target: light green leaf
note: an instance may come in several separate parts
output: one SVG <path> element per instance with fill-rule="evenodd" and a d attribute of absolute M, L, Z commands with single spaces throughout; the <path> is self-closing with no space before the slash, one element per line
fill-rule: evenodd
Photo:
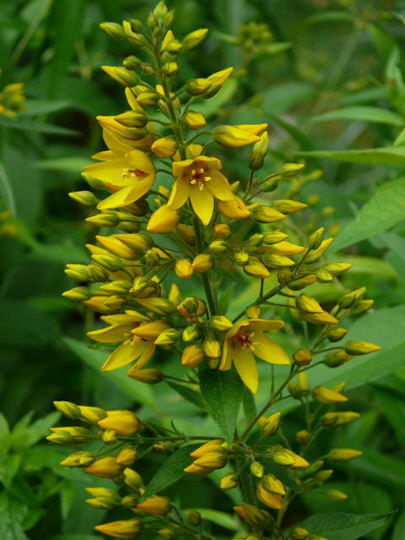
<path fill-rule="evenodd" d="M 68 101 L 63 100 L 26 100 L 24 104 L 25 109 L 19 113 L 19 116 L 29 116 L 46 114 L 50 114 L 67 108 L 72 107 L 72 103 Z"/>
<path fill-rule="evenodd" d="M 279 115 L 289 110 L 298 104 L 312 97 L 315 91 L 314 87 L 308 83 L 300 81 L 290 81 L 292 82 L 283 83 L 273 86 L 268 90 L 259 96 L 262 101 L 261 105 L 264 112 L 274 115 Z"/>
<path fill-rule="evenodd" d="M 31 132 L 35 132 L 49 134 L 71 136 L 76 135 L 79 133 L 73 130 L 54 125 L 27 120 L 26 119 L 22 120 L 18 118 L 11 119 L 3 117 L 0 117 L 0 126 L 6 127 L 8 128 L 26 131 L 27 133 Z"/>
<path fill-rule="evenodd" d="M 2 195 L 6 204 L 7 209 L 11 211 L 14 217 L 16 217 L 16 206 L 15 199 L 11 183 L 6 170 L 0 162 L 0 192 Z"/>
<path fill-rule="evenodd" d="M 405 128 L 401 130 L 401 131 L 397 137 L 394 142 L 394 147 L 404 145 L 405 143 Z"/>
<path fill-rule="evenodd" d="M 352 264 L 350 271 L 351 274 L 365 274 L 370 275 L 375 279 L 394 280 L 399 278 L 397 273 L 387 261 L 373 257 L 367 257 L 359 255 L 348 256 L 344 255 L 344 262 Z"/>
<path fill-rule="evenodd" d="M 224 528 L 235 531 L 239 530 L 239 525 L 238 521 L 235 517 L 228 514 L 224 512 L 208 509 L 202 508 L 193 508 L 191 509 L 187 509 L 187 511 L 196 511 L 200 513 L 203 519 L 210 521 Z"/>
<path fill-rule="evenodd" d="M 300 156 L 312 158 L 321 158 L 334 159 L 354 163 L 370 165 L 382 165 L 405 166 L 405 148 L 401 147 L 388 147 L 367 149 L 355 150 L 344 150 L 340 151 L 336 150 L 323 150 L 299 152 Z"/>
<path fill-rule="evenodd" d="M 312 117 L 310 122 L 323 122 L 333 120 L 339 120 L 362 121 L 380 123 L 400 126 L 404 126 L 404 120 L 400 115 L 388 110 L 377 107 L 365 106 L 352 106 L 334 110 Z"/>
<path fill-rule="evenodd" d="M 380 186 L 375 192 L 371 198 L 361 209 L 353 221 L 342 230 L 332 245 L 332 249 L 338 250 L 370 237 L 376 234 L 386 230 L 405 219 L 405 177 L 403 177 L 386 183 Z"/>
<path fill-rule="evenodd" d="M 134 380 L 127 376 L 125 371 L 120 370 L 106 371 L 101 371 L 100 367 L 105 360 L 108 354 L 107 352 L 90 348 L 83 343 L 75 339 L 68 337 L 64 337 L 63 341 L 67 347 L 91 368 L 112 382 L 125 393 L 131 397 L 135 402 L 140 403 L 153 409 L 157 408 L 150 386 Z"/>
<path fill-rule="evenodd" d="M 182 478 L 185 474 L 184 469 L 193 462 L 193 458 L 189 455 L 202 444 L 194 444 L 179 448 L 167 459 L 164 462 L 154 475 L 148 484 L 146 490 L 146 497 L 162 491 Z"/>
<path fill-rule="evenodd" d="M 91 164 L 91 160 L 80 156 L 72 156 L 70 157 L 58 158 L 36 161 L 35 166 L 41 169 L 61 172 L 65 172 L 77 174 L 80 174 L 84 167 Z"/>
<path fill-rule="evenodd" d="M 199 372 L 200 387 L 202 396 L 206 404 L 208 411 L 220 429 L 227 442 L 232 442 L 234 437 L 235 427 L 244 389 L 242 381 L 234 371 L 220 371 L 216 369 L 210 369 L 204 366 Z"/>
<path fill-rule="evenodd" d="M 340 513 L 323 514 L 315 515 L 305 520 L 299 525 L 307 529 L 312 533 L 326 537 L 330 540 L 355 540 L 365 535 L 383 525 L 392 514 L 368 514 L 360 515 L 338 512 Z"/>

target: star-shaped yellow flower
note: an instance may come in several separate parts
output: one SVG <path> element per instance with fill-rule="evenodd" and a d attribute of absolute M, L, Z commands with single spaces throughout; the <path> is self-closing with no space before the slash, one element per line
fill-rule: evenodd
<path fill-rule="evenodd" d="M 94 331 L 88 332 L 88 336 L 95 341 L 102 343 L 113 343 L 122 342 L 110 355 L 100 369 L 106 371 L 113 370 L 124 366 L 134 361 L 137 361 L 128 373 L 129 375 L 133 369 L 138 369 L 144 366 L 152 356 L 156 348 L 155 341 L 163 331 L 170 327 L 162 321 L 150 321 L 141 314 L 135 311 L 129 310 L 123 314 L 109 315 L 100 318 L 110 326 Z"/>
<path fill-rule="evenodd" d="M 233 199 L 234 195 L 226 178 L 220 171 L 222 166 L 221 162 L 218 158 L 199 155 L 198 156 L 173 163 L 173 174 L 176 179 L 168 202 L 168 206 L 175 209 L 182 207 L 188 199 L 190 199 L 193 209 L 204 225 L 208 225 L 212 217 L 214 209 L 214 197 L 224 202 Z"/>
<path fill-rule="evenodd" d="M 236 323 L 226 334 L 219 370 L 229 370 L 234 365 L 244 384 L 250 389 L 252 393 L 256 393 L 258 386 L 258 373 L 255 358 L 256 357 L 272 364 L 289 364 L 290 360 L 288 356 L 282 348 L 275 342 L 267 337 L 263 332 L 280 329 L 284 326 L 284 322 L 277 320 L 253 319 L 248 319 Z"/>

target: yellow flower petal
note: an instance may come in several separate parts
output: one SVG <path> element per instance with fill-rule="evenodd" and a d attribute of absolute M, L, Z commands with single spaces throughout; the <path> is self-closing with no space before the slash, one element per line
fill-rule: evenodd
<path fill-rule="evenodd" d="M 234 198 L 234 195 L 226 178 L 223 174 L 216 170 L 213 170 L 210 172 L 211 176 L 211 180 L 206 183 L 206 186 L 217 199 L 225 201 L 229 200 Z"/>
<path fill-rule="evenodd" d="M 206 189 L 200 190 L 198 186 L 194 186 L 190 191 L 190 197 L 192 206 L 196 214 L 200 218 L 204 225 L 208 225 L 212 217 L 213 212 L 214 208 L 214 199 L 212 194 Z"/>
<path fill-rule="evenodd" d="M 281 346 L 276 343 L 263 334 L 260 333 L 254 336 L 254 354 L 263 360 L 269 363 L 273 364 L 277 364 L 286 365 L 290 364 L 290 360 L 288 356 Z"/>
<path fill-rule="evenodd" d="M 162 321 L 152 321 L 154 322 L 149 322 L 141 325 L 137 327 L 132 330 L 132 334 L 145 339 L 153 339 L 159 336 L 158 335 L 169 327 L 167 324 Z"/>
<path fill-rule="evenodd" d="M 153 343 L 147 342 L 139 342 L 138 351 L 141 353 L 138 359 L 132 368 L 128 372 L 129 377 L 134 373 L 140 369 L 149 361 L 153 354 L 156 348 Z"/>
<path fill-rule="evenodd" d="M 258 331 L 266 331 L 277 330 L 283 328 L 284 322 L 280 320 L 253 319 L 249 319 L 248 322 L 251 329 Z"/>
<path fill-rule="evenodd" d="M 136 345 L 132 345 L 130 342 L 125 342 L 112 352 L 104 364 L 102 365 L 101 370 L 108 371 L 116 369 L 127 365 L 133 361 L 138 355 L 138 351 Z"/>
<path fill-rule="evenodd" d="M 239 347 L 233 349 L 232 354 L 233 361 L 236 369 L 239 375 L 243 382 L 249 389 L 254 395 L 257 392 L 258 384 L 258 373 L 256 363 L 254 358 L 252 354 L 249 350 Z"/>
<path fill-rule="evenodd" d="M 114 343 L 122 340 L 125 335 L 130 332 L 133 326 L 131 323 L 126 325 L 120 325 L 110 326 L 100 329 L 88 332 L 87 335 L 95 341 L 102 343 Z"/>
<path fill-rule="evenodd" d="M 231 369 L 232 365 L 232 357 L 231 353 L 230 346 L 227 339 L 226 339 L 224 344 L 223 349 L 220 365 L 219 364 L 219 369 L 223 371 Z"/>
<path fill-rule="evenodd" d="M 174 209 L 177 209 L 184 205 L 188 198 L 190 192 L 190 188 L 188 183 L 179 179 L 174 182 L 170 196 L 167 205 L 168 206 Z"/>

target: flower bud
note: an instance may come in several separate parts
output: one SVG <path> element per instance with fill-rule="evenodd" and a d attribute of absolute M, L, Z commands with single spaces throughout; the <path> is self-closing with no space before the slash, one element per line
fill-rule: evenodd
<path fill-rule="evenodd" d="M 328 329 L 327 336 L 329 341 L 333 342 L 337 342 L 344 338 L 346 335 L 348 331 L 347 329 L 340 327 L 332 327 Z"/>
<path fill-rule="evenodd" d="M 168 157 L 172 157 L 175 153 L 177 149 L 177 144 L 175 139 L 171 135 L 166 137 L 160 138 L 153 142 L 151 149 L 157 156 L 163 158 Z"/>
<path fill-rule="evenodd" d="M 245 273 L 251 276 L 261 278 L 268 278 L 270 275 L 270 273 L 266 267 L 257 259 L 251 257 L 246 265 L 244 265 L 243 269 Z"/>
<path fill-rule="evenodd" d="M 64 415 L 72 419 L 77 419 L 80 415 L 80 408 L 76 404 L 66 401 L 54 401 L 53 403 L 56 409 Z"/>
<path fill-rule="evenodd" d="M 68 193 L 68 196 L 74 200 L 85 206 L 94 206 L 98 204 L 99 200 L 94 194 L 93 192 L 89 191 L 75 191 L 77 192 L 72 192 Z"/>
<path fill-rule="evenodd" d="M 110 429 L 114 430 L 117 434 L 122 435 L 131 435 L 139 431 L 141 424 L 139 420 L 133 412 L 125 410 L 116 410 L 112 411 L 107 411 L 107 416 L 97 422 L 99 426 L 102 430 Z"/>
<path fill-rule="evenodd" d="M 252 475 L 258 478 L 262 478 L 262 477 L 264 473 L 264 469 L 263 465 L 259 462 L 258 461 L 254 461 L 250 466 L 250 471 Z"/>
<path fill-rule="evenodd" d="M 143 481 L 141 477 L 136 471 L 132 469 L 127 467 L 128 468 L 125 468 L 123 472 L 125 484 L 132 489 L 139 492 L 139 488 L 143 485 Z"/>
<path fill-rule="evenodd" d="M 216 339 L 208 337 L 210 338 L 205 339 L 203 343 L 203 350 L 205 355 L 209 358 L 219 358 L 221 354 L 221 345 Z"/>
<path fill-rule="evenodd" d="M 155 340 L 155 344 L 160 346 L 171 345 L 175 344 L 178 338 L 178 331 L 173 328 L 168 328 L 159 334 L 159 335 Z"/>
<path fill-rule="evenodd" d="M 196 79 L 192 79 L 186 82 L 185 87 L 185 91 L 189 94 L 193 96 L 204 94 L 210 87 L 211 86 L 211 82 L 206 79 L 202 78 L 198 78 Z"/>
<path fill-rule="evenodd" d="M 186 327 L 183 331 L 182 336 L 183 341 L 187 343 L 195 340 L 199 337 L 199 333 L 198 329 L 195 325 L 191 325 Z"/>
<path fill-rule="evenodd" d="M 328 388 L 324 386 L 316 386 L 312 391 L 312 395 L 315 400 L 321 403 L 331 404 L 338 403 L 347 402 L 348 398 L 339 392 Z"/>
<path fill-rule="evenodd" d="M 182 258 L 177 260 L 175 266 L 175 272 L 177 276 L 183 279 L 189 279 L 193 276 L 194 270 L 192 264 L 190 260 L 185 258 Z"/>
<path fill-rule="evenodd" d="M 95 461 L 83 469 L 85 472 L 92 475 L 103 478 L 115 478 L 121 474 L 123 469 L 117 462 L 116 457 L 106 457 Z"/>
<path fill-rule="evenodd" d="M 215 254 L 224 252 L 227 248 L 227 247 L 226 243 L 222 240 L 214 240 L 213 243 L 212 241 L 208 247 L 208 248 L 212 253 L 216 253 Z"/>
<path fill-rule="evenodd" d="M 117 122 L 125 127 L 134 128 L 140 128 L 144 127 L 147 123 L 148 119 L 147 115 L 143 112 L 135 111 L 128 111 L 114 117 Z"/>
<path fill-rule="evenodd" d="M 313 250 L 308 251 L 308 252 L 305 257 L 305 263 L 307 264 L 311 264 L 319 260 L 321 256 L 325 253 L 328 248 L 333 241 L 333 238 L 328 238 L 324 240 L 323 240 L 318 248 Z"/>
<path fill-rule="evenodd" d="M 221 315 L 215 315 L 211 318 L 210 322 L 211 326 L 215 329 L 219 331 L 225 331 L 229 330 L 233 327 L 233 323 L 226 317 Z"/>
<path fill-rule="evenodd" d="M 266 131 L 261 135 L 259 140 L 254 145 L 251 153 L 249 162 L 249 166 L 252 171 L 256 171 L 260 169 L 263 165 L 265 156 L 268 150 L 268 146 L 269 140 L 268 132 Z"/>
<path fill-rule="evenodd" d="M 341 501 L 347 500 L 348 496 L 343 492 L 339 490 L 335 489 L 331 489 L 326 492 L 329 499 L 340 502 Z"/>
<path fill-rule="evenodd" d="M 238 148 L 260 141 L 260 138 L 254 134 L 234 126 L 217 126 L 212 131 L 212 136 L 215 142 L 227 148 L 234 149 Z"/>
<path fill-rule="evenodd" d="M 131 447 L 129 447 L 121 450 L 118 454 L 116 459 L 118 464 L 122 466 L 126 467 L 133 464 L 135 460 L 136 456 L 136 449 Z"/>
<path fill-rule="evenodd" d="M 198 29 L 186 35 L 183 40 L 182 45 L 182 52 L 186 52 L 194 48 L 200 44 L 204 39 L 208 33 L 208 29 Z"/>
<path fill-rule="evenodd" d="M 101 66 L 101 69 L 106 73 L 112 78 L 121 84 L 125 86 L 132 86 L 136 85 L 139 80 L 139 78 L 134 72 L 127 69 L 123 67 L 107 66 Z"/>
<path fill-rule="evenodd" d="M 97 407 L 79 406 L 80 416 L 86 421 L 92 423 L 96 423 L 100 420 L 106 417 L 107 414 L 105 410 L 101 408 Z"/>
<path fill-rule="evenodd" d="M 303 445 L 307 444 L 310 439 L 310 433 L 306 430 L 301 430 L 296 433 L 296 440 L 299 444 Z"/>
<path fill-rule="evenodd" d="M 209 254 L 201 253 L 203 254 L 198 254 L 194 259 L 192 263 L 193 270 L 202 273 L 206 272 L 212 268 L 213 266 L 213 260 L 211 255 Z"/>
<path fill-rule="evenodd" d="M 154 496 L 149 497 L 140 503 L 138 503 L 136 508 L 144 513 L 152 515 L 163 515 L 167 514 L 170 510 L 171 505 L 171 501 L 166 497 L 161 496 L 157 495 L 152 495 Z"/>
<path fill-rule="evenodd" d="M 258 423 L 262 432 L 266 436 L 270 436 L 274 435 L 277 431 L 280 423 L 281 413 L 277 412 L 268 417 L 263 417 L 263 416 L 259 418 Z"/>
<path fill-rule="evenodd" d="M 282 220 L 286 217 L 283 213 L 279 212 L 277 209 L 265 206 L 259 206 L 253 209 L 253 216 L 258 222 L 263 223 L 270 223 Z"/>
<path fill-rule="evenodd" d="M 286 491 L 284 486 L 281 481 L 277 479 L 274 475 L 270 474 L 266 474 L 262 479 L 261 483 L 263 487 L 266 491 L 280 495 L 285 495 Z"/>
<path fill-rule="evenodd" d="M 319 269 L 316 274 L 316 278 L 319 283 L 329 283 L 333 281 L 333 275 L 328 272 L 324 269 Z"/>
<path fill-rule="evenodd" d="M 290 531 L 290 535 L 292 539 L 293 540 L 307 540 L 308 534 L 309 536 L 309 531 L 301 527 L 296 527 Z"/>
<path fill-rule="evenodd" d="M 67 467 L 84 467 L 90 464 L 94 461 L 94 454 L 86 451 L 79 451 L 69 456 L 60 462 L 61 465 Z"/>
<path fill-rule="evenodd" d="M 259 482 L 257 486 L 256 493 L 258 498 L 264 505 L 268 507 L 276 510 L 280 510 L 282 506 L 282 497 L 278 494 L 267 491 L 263 486 L 263 482 Z"/>
<path fill-rule="evenodd" d="M 131 519 L 129 520 L 123 520 L 106 523 L 95 526 L 95 530 L 103 534 L 117 538 L 126 539 L 131 539 L 136 537 L 142 530 L 142 525 L 138 519 Z"/>
<path fill-rule="evenodd" d="M 155 384 L 160 382 L 164 379 L 164 375 L 160 371 L 159 369 L 155 368 L 151 368 L 147 369 L 131 370 L 130 374 L 128 374 L 131 378 L 140 382 L 147 384 Z"/>
<path fill-rule="evenodd" d="M 299 172 L 302 171 L 305 166 L 304 164 L 296 163 L 284 163 L 279 170 L 279 172 L 281 175 L 286 177 L 293 176 Z"/>
<path fill-rule="evenodd" d="M 312 360 L 312 355 L 310 351 L 305 349 L 300 349 L 296 351 L 295 351 L 293 355 L 295 362 L 298 366 L 305 366 L 310 364 Z"/>
<path fill-rule="evenodd" d="M 206 124 L 206 120 L 203 114 L 198 112 L 192 111 L 188 111 L 184 116 L 184 121 L 186 125 L 189 129 L 197 130 L 203 128 Z"/>
<path fill-rule="evenodd" d="M 231 236 L 232 232 L 232 231 L 229 225 L 225 223 L 219 223 L 214 226 L 214 237 L 217 239 L 221 239 L 225 240 L 227 239 Z"/>
<path fill-rule="evenodd" d="M 192 525 L 196 526 L 200 524 L 201 522 L 201 514 L 197 511 L 192 510 L 187 512 L 186 517 L 187 521 Z"/>
<path fill-rule="evenodd" d="M 204 353 L 201 347 L 194 345 L 190 345 L 183 350 L 181 361 L 184 367 L 193 368 L 197 367 L 204 359 Z"/>
<path fill-rule="evenodd" d="M 372 343 L 367 342 L 363 341 L 350 341 L 345 344 L 345 351 L 350 355 L 355 356 L 367 354 L 375 352 L 381 350 L 381 347 Z"/>
<path fill-rule="evenodd" d="M 237 478 L 236 474 L 232 473 L 226 475 L 221 479 L 220 484 L 220 488 L 225 491 L 231 490 L 231 489 L 235 488 L 238 484 Z"/>
<path fill-rule="evenodd" d="M 119 39 L 120 38 L 124 37 L 124 33 L 123 29 L 121 25 L 113 22 L 104 22 L 99 25 L 102 30 L 110 36 L 110 37 Z"/>
<path fill-rule="evenodd" d="M 341 275 L 352 267 L 352 264 L 348 263 L 329 263 L 324 266 L 324 269 L 333 275 Z"/>

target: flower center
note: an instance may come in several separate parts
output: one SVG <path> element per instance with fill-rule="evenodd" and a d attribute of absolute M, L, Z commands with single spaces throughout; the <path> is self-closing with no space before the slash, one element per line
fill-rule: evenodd
<path fill-rule="evenodd" d="M 197 185 L 201 192 L 204 188 L 205 181 L 206 182 L 211 181 L 211 177 L 206 175 L 206 172 L 204 168 L 200 168 L 198 169 L 193 169 L 191 170 L 190 179 L 190 184 L 193 185 Z"/>
<path fill-rule="evenodd" d="M 147 173 L 139 169 L 123 169 L 122 173 L 122 177 L 124 178 L 128 177 L 135 178 L 141 178 L 141 179 L 148 175 L 147 174 Z"/>
<path fill-rule="evenodd" d="M 235 338 L 238 344 L 242 346 L 244 348 L 253 349 L 254 345 L 253 338 L 254 333 L 244 331 L 246 332 L 240 332 L 236 334 Z"/>

